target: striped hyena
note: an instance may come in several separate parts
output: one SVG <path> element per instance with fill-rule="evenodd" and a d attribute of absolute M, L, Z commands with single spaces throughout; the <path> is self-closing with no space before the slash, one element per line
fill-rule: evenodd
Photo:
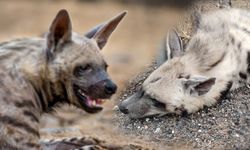
<path fill-rule="evenodd" d="M 0 92 L 0 149 L 3 150 L 11 149 L 15 150 L 40 149 L 39 140 L 39 119 L 43 112 L 49 112 L 55 106 L 60 103 L 68 103 L 83 109 L 89 113 L 96 113 L 102 110 L 103 99 L 110 98 L 116 92 L 117 86 L 112 82 L 107 73 L 108 66 L 100 52 L 105 45 L 109 37 L 127 12 L 122 13 L 110 20 L 94 28 L 82 36 L 72 32 L 72 28 L 70 18 L 66 10 L 60 10 L 50 26 L 47 38 L 30 38 L 18 39 L 7 42 L 0 43 L 0 85 L 1 83 Z"/>
<path fill-rule="evenodd" d="M 161 115 L 169 113 L 180 114 L 194 113 L 205 106 L 211 106 L 217 103 L 223 94 L 230 89 L 234 89 L 244 85 L 249 85 L 250 81 L 250 12 L 245 10 L 226 8 L 201 15 L 196 15 L 196 29 L 192 37 L 186 47 L 184 53 L 181 41 L 176 32 L 170 32 L 168 35 L 166 47 L 164 54 L 158 61 L 158 64 L 162 64 L 145 80 L 140 90 L 119 104 L 120 111 L 132 118 L 139 118 L 151 115 Z M 169 60 L 165 62 L 168 58 Z"/>

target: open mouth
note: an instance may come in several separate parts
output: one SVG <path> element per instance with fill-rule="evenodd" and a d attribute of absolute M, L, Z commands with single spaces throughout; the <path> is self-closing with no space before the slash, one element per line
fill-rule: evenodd
<path fill-rule="evenodd" d="M 76 86 L 74 86 L 74 90 L 75 94 L 79 100 L 79 102 L 86 112 L 91 113 L 95 113 L 99 112 L 103 110 L 103 107 L 101 105 L 106 101 L 103 99 L 96 99 L 92 98 L 85 93 L 80 87 Z"/>

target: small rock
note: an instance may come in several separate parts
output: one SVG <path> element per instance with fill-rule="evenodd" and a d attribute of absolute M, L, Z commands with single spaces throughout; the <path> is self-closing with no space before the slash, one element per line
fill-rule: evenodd
<path fill-rule="evenodd" d="M 162 131 L 161 130 L 159 127 L 155 129 L 157 130 L 154 131 L 154 133 L 158 133 Z"/>

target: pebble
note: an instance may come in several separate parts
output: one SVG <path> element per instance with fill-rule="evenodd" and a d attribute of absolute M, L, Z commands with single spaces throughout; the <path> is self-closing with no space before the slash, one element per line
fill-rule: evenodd
<path fill-rule="evenodd" d="M 154 133 L 158 133 L 162 131 L 161 130 L 160 128 L 156 128 L 156 131 L 155 129 Z"/>

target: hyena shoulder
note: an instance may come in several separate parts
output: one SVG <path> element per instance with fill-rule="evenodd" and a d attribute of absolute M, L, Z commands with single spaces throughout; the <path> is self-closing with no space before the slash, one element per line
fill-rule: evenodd
<path fill-rule="evenodd" d="M 41 147 L 37 143 L 39 139 L 39 134 L 38 130 L 39 128 L 39 124 L 40 112 L 38 111 L 40 103 L 36 102 L 35 94 L 33 90 L 29 84 L 21 78 L 18 77 L 18 74 L 14 74 L 7 71 L 7 73 L 0 73 L 1 80 L 0 81 L 1 86 L 0 91 L 0 111 L 1 109 L 0 116 L 0 140 L 3 144 L 0 145 L 0 149 L 2 148 L 9 149 L 13 148 L 17 145 L 17 149 L 20 149 L 20 142 L 22 143 L 22 147 L 30 149 L 33 148 L 38 149 Z M 24 137 L 23 135 L 29 135 Z"/>

